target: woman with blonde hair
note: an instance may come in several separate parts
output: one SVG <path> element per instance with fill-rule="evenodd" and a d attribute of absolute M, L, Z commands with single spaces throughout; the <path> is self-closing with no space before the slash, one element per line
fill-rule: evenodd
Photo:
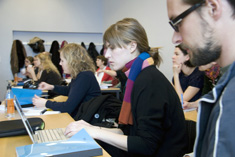
<path fill-rule="evenodd" d="M 46 90 L 51 90 L 56 93 L 62 95 L 68 96 L 68 99 L 64 102 L 54 102 L 35 96 L 33 99 L 33 104 L 38 107 L 47 106 L 45 107 L 50 108 L 56 111 L 67 112 L 73 117 L 75 116 L 79 108 L 82 103 L 87 101 L 94 97 L 99 96 L 101 93 L 100 88 L 94 74 L 96 69 L 94 64 L 92 60 L 85 49 L 81 46 L 75 43 L 71 43 L 63 47 L 60 51 L 60 64 L 62 67 L 65 74 L 70 74 L 72 78 L 71 82 L 68 86 L 64 86 L 52 85 L 43 82 L 39 85 L 39 89 Z"/>
<path fill-rule="evenodd" d="M 68 137 L 73 135 L 83 128 L 94 138 L 104 143 L 101 143 L 111 156 L 153 156 L 164 157 L 168 156 L 177 157 L 184 155 L 187 144 L 187 140 L 184 115 L 179 99 L 174 89 L 168 79 L 155 67 L 160 65 L 161 60 L 157 48 L 150 48 L 145 30 L 138 21 L 132 18 L 126 18 L 110 26 L 106 31 L 103 38 L 104 43 L 106 44 L 107 50 L 105 57 L 109 59 L 110 64 L 115 71 L 124 68 L 128 77 L 122 106 L 118 121 L 119 121 L 119 128 L 108 128 L 93 126 L 82 120 L 73 122 L 67 126 L 65 133 Z"/>
<path fill-rule="evenodd" d="M 60 85 L 62 80 L 62 79 L 59 72 L 55 66 L 52 62 L 50 58 L 51 57 L 44 53 L 40 53 L 34 57 L 34 67 L 27 67 L 27 72 L 30 73 L 31 76 L 33 80 L 38 82 L 39 83 L 44 82 L 55 85 Z M 35 71 L 35 67 L 38 68 L 38 72 L 36 74 Z"/>

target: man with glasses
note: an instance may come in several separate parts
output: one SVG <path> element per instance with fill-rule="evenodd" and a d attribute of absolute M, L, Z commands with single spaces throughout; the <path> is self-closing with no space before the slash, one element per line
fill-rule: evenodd
<path fill-rule="evenodd" d="M 174 30 L 174 34 L 172 40 L 174 44 L 182 44 L 183 48 L 187 50 L 190 56 L 190 61 L 196 66 L 204 65 L 209 63 L 215 61 L 223 68 L 230 66 L 225 74 L 220 79 L 215 88 L 201 99 L 199 103 L 198 115 L 197 136 L 195 143 L 194 152 L 196 157 L 208 157 L 212 156 L 218 157 L 235 156 L 235 108 L 235 39 L 235 1 L 233 0 L 167 0 L 168 15 L 170 20 L 170 24 Z"/>

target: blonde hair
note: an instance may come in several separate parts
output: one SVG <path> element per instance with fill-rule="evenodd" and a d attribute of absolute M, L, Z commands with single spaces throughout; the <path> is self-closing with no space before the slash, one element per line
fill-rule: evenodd
<path fill-rule="evenodd" d="M 86 50 L 80 45 L 79 44 L 71 43 L 66 45 L 60 50 L 61 55 L 64 57 L 68 64 L 68 68 L 70 69 L 72 78 L 75 78 L 80 72 L 85 71 L 92 71 L 94 74 L 96 70 L 96 68 L 93 61 Z"/>
<path fill-rule="evenodd" d="M 160 64 L 162 60 L 159 54 L 159 48 L 150 48 L 148 41 L 147 35 L 144 28 L 142 26 L 136 19 L 132 18 L 124 18 L 124 19 L 110 26 L 106 31 L 103 37 L 103 42 L 106 43 L 108 42 L 111 48 L 115 48 L 117 47 L 121 48 L 130 43 L 134 41 L 135 42 L 137 43 L 137 49 L 138 49 L 140 53 L 145 52 L 147 52 L 153 57 L 155 65 L 160 66 Z"/>
<path fill-rule="evenodd" d="M 60 76 L 60 74 L 58 70 L 54 64 L 52 62 L 50 56 L 44 53 L 39 53 L 39 54 L 35 56 L 35 57 L 39 59 L 41 63 L 42 70 L 46 70 L 47 74 L 48 73 L 51 71 L 55 72 L 56 73 Z"/>

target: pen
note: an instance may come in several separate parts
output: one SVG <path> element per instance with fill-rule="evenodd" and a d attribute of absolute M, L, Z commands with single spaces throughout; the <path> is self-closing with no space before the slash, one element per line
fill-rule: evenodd
<path fill-rule="evenodd" d="M 47 110 L 48 109 L 43 109 L 45 110 L 41 111 L 41 115 L 45 113 Z"/>
<path fill-rule="evenodd" d="M 184 103 L 183 100 L 183 92 L 181 95 L 181 100 L 182 108 Z"/>

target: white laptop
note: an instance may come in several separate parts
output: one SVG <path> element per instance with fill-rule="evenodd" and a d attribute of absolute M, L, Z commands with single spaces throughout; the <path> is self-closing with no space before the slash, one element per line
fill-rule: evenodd
<path fill-rule="evenodd" d="M 37 143 L 51 142 L 55 141 L 59 141 L 68 139 L 64 134 L 65 128 L 60 128 L 44 130 L 38 130 L 34 132 L 31 126 L 22 109 L 21 105 L 20 105 L 18 100 L 17 99 L 15 95 L 14 99 L 14 103 L 19 114 L 26 129 L 31 139 L 34 144 Z"/>

